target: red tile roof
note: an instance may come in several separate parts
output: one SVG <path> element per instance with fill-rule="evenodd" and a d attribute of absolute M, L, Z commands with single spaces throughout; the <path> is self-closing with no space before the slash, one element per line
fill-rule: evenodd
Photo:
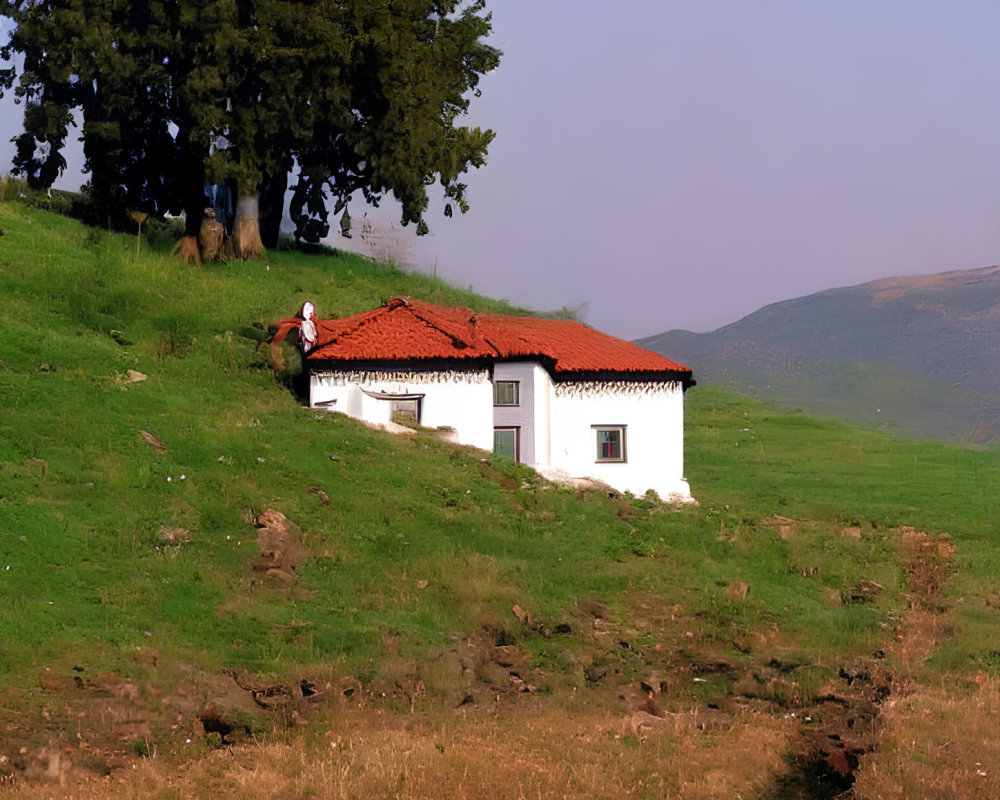
<path fill-rule="evenodd" d="M 565 377 L 598 373 L 645 373 L 689 382 L 692 376 L 689 368 L 629 342 L 600 332 L 573 321 L 476 313 L 465 307 L 445 307 L 399 296 L 388 301 L 383 307 L 342 319 L 322 320 L 317 323 L 318 338 L 316 347 L 308 354 L 308 360 L 368 361 L 540 359 L 555 375 Z"/>

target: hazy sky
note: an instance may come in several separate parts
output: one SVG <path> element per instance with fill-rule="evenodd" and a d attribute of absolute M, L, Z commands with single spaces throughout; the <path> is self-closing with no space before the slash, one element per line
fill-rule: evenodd
<path fill-rule="evenodd" d="M 471 212 L 447 221 L 434 205 L 428 219 L 434 234 L 414 247 L 417 262 L 458 284 L 541 310 L 588 303 L 587 322 L 629 339 L 677 327 L 705 331 L 727 324 L 767 303 L 886 276 L 993 265 L 1000 261 L 1000 71 L 995 58 L 1000 4 L 990 0 L 686 0 L 629 0 L 617 4 L 562 0 L 492 0 L 495 45 L 505 51 L 500 70 L 483 80 L 483 96 L 473 104 L 472 123 L 497 130 L 487 166 L 469 175 Z M 7 98 L 0 109 L 0 159 L 9 165 L 9 140 L 20 124 Z M 70 189 L 82 182 L 76 173 L 63 179 Z M 350 210 L 356 222 L 365 211 L 359 203 Z"/>

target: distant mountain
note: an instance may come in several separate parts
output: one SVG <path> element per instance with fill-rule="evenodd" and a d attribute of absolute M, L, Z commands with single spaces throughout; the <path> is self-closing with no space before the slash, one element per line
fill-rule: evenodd
<path fill-rule="evenodd" d="M 1000 442 L 1000 266 L 979 269 L 884 279 L 769 305 L 730 325 L 706 334 L 675 330 L 638 340 L 639 344 L 691 366 L 698 382 L 723 384 L 784 405 L 887 428 L 907 436 L 976 442 Z"/>

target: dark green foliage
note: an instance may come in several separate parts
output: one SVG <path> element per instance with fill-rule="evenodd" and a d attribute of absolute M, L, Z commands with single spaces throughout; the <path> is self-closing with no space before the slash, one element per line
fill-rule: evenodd
<path fill-rule="evenodd" d="M 65 166 L 61 152 L 73 109 L 81 110 L 86 165 L 92 174 L 88 192 L 102 222 L 122 228 L 126 210 L 139 209 L 155 215 L 186 210 L 190 236 L 199 232 L 204 184 L 236 181 L 240 197 L 254 197 L 264 184 L 300 165 L 292 211 L 298 237 L 314 243 L 328 232 L 326 191 L 332 192 L 337 214 L 355 192 L 374 205 L 389 191 L 401 201 L 403 223 L 423 223 L 428 183 L 438 178 L 446 196 L 445 214 L 468 208 L 460 177 L 470 166 L 481 167 L 493 133 L 456 126 L 483 74 L 497 67 L 500 52 L 484 43 L 492 28 L 482 0 L 352 2 L 264 0 L 237 4 L 205 0 L 123 3 L 112 0 L 63 0 L 43 4 L 19 0 L 0 11 L 16 23 L 2 56 L 24 55 L 24 67 L 17 92 L 25 102 L 25 133 L 19 138 L 15 169 L 34 186 L 49 186 Z M 283 198 L 280 188 L 266 195 L 269 244 L 277 240 L 274 218 L 280 221 Z M 11 73 L 1 73 L 0 90 L 13 79 Z"/>
<path fill-rule="evenodd" d="M 107 0 L 46 4 L 14 3 L 5 10 L 16 22 L 4 55 L 18 52 L 24 55 L 24 71 L 17 91 L 25 103 L 25 133 L 19 138 L 14 170 L 39 186 L 49 186 L 65 165 L 59 152 L 65 140 L 71 109 L 80 110 L 86 167 L 92 174 L 88 190 L 98 221 L 118 227 L 126 226 L 126 209 L 139 209 L 155 214 L 181 210 L 176 200 L 177 148 L 169 132 L 171 92 L 174 82 L 169 67 L 170 43 L 168 6 L 158 3 L 117 3 Z M 35 141 L 49 143 L 40 160 L 35 153 Z"/>
<path fill-rule="evenodd" d="M 319 118 L 299 159 L 303 168 L 298 180 L 293 208 L 298 234 L 306 239 L 328 230 L 323 189 L 329 187 L 336 201 L 334 211 L 338 214 L 353 193 L 361 192 L 368 203 L 377 204 L 385 193 L 391 191 L 402 205 L 402 224 L 422 222 L 428 201 L 426 187 L 437 175 L 445 193 L 445 216 L 451 216 L 453 204 L 463 212 L 468 208 L 461 176 L 470 166 L 481 167 L 494 132 L 455 126 L 456 120 L 469 109 L 469 92 L 478 93 L 479 77 L 497 67 L 501 53 L 484 42 L 492 27 L 483 0 L 465 4 L 452 0 L 440 4 L 422 0 L 400 3 L 384 1 L 352 5 L 345 15 L 345 32 L 353 46 L 340 77 L 350 99 L 349 114 L 336 118 L 328 114 Z"/>
<path fill-rule="evenodd" d="M 21 98 L 26 100 L 24 119 L 24 131 L 15 139 L 16 151 L 13 161 L 14 173 L 23 175 L 31 188 L 48 188 L 64 170 L 67 163 L 61 152 L 72 117 L 67 107 L 53 98 L 51 88 L 28 85 L 19 86 L 18 93 Z"/>

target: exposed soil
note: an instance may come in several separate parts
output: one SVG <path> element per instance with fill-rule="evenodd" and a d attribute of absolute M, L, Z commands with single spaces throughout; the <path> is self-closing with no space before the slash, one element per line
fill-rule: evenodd
<path fill-rule="evenodd" d="M 777 780 L 769 796 L 778 800 L 795 798 L 820 799 L 848 796 L 863 755 L 877 748 L 879 737 L 878 714 L 883 703 L 910 691 L 924 661 L 929 658 L 942 635 L 940 596 L 942 588 L 953 568 L 954 547 L 948 535 L 933 537 L 909 527 L 898 532 L 904 566 L 910 610 L 893 631 L 884 649 L 879 649 L 869 657 L 839 668 L 839 681 L 813 703 L 797 712 L 804 723 L 799 746 L 791 762 L 789 772 Z"/>
<path fill-rule="evenodd" d="M 772 798 L 831 798 L 849 794 L 861 759 L 878 745 L 878 708 L 890 697 L 908 691 L 941 634 L 939 595 L 950 571 L 954 549 L 949 539 L 903 529 L 899 534 L 911 610 L 895 629 L 888 629 L 884 647 L 857 661 L 831 666 L 803 663 L 788 655 L 777 627 L 734 632 L 728 643 L 702 636 L 698 615 L 639 592 L 627 592 L 628 624 L 613 620 L 606 605 L 592 598 L 580 598 L 560 619 L 544 620 L 517 604 L 510 615 L 525 630 L 557 644 L 562 636 L 572 643 L 580 683 L 604 705 L 621 709 L 623 735 L 643 737 L 671 716 L 696 710 L 703 725 L 726 725 L 752 714 L 793 721 L 787 766 L 763 795 Z M 303 675 L 282 684 L 242 670 L 225 669 L 216 674 L 195 673 L 183 665 L 162 663 L 161 655 L 148 647 L 135 653 L 137 680 L 110 674 L 92 675 L 84 662 L 42 665 L 36 686 L 8 694 L 17 709 L 0 716 L 0 785 L 43 784 L 56 795 L 77 785 L 104 780 L 142 756 L 163 755 L 182 761 L 200 758 L 218 748 L 242 746 L 277 730 L 306 725 L 313 711 L 337 703 L 382 705 L 388 713 L 408 707 L 410 712 L 428 696 L 418 664 L 397 655 L 392 642 L 386 642 L 388 655 L 378 677 L 364 684 L 350 676 Z M 444 702 L 460 714 L 492 714 L 501 703 L 532 702 L 546 676 L 511 631 L 518 628 L 487 618 L 475 631 L 455 635 L 452 649 L 441 656 L 441 667 L 454 676 L 452 694 L 436 689 L 434 703 Z M 276 579 L 293 579 L 300 556 L 297 531 L 280 519 L 261 519 L 261 568 L 286 573 Z M 746 597 L 747 587 L 725 587 L 735 600 Z"/>

